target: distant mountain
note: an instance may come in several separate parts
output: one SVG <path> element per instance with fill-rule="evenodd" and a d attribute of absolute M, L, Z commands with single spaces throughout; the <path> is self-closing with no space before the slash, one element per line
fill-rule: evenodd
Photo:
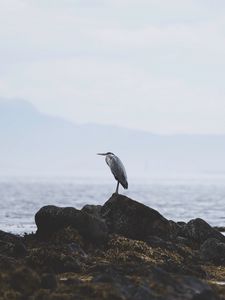
<path fill-rule="evenodd" d="M 142 131 L 134 130 L 112 126 L 92 124 L 78 125 L 60 118 L 42 114 L 29 102 L 19 100 L 11 101 L 4 101 L 0 100 L 0 175 L 7 175 L 69 175 L 84 176 L 111 176 L 101 157 L 96 156 L 97 152 L 111 151 L 120 156 L 124 163 L 130 176 L 141 177 L 152 177 L 156 175 L 197 174 L 214 174 L 225 173 L 225 136 L 221 135 L 157 135 Z"/>

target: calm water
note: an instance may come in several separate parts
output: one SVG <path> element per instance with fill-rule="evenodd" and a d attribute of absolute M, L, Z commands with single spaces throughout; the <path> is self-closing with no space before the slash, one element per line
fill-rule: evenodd
<path fill-rule="evenodd" d="M 6 179 L 0 178 L 0 199 L 1 203 L 0 216 L 0 229 L 2 230 L 20 234 L 26 232 L 36 231 L 36 227 L 34 221 L 34 215 L 42 206 L 50 204 L 61 206 L 73 206 L 79 209 L 86 204 L 103 204 L 111 195 L 115 188 L 114 181 L 108 183 L 98 184 L 101 180 L 94 182 L 93 180 L 69 179 L 28 179 L 30 180 Z M 225 180 L 221 179 L 211 180 L 212 179 L 190 180 L 171 180 L 151 180 L 140 183 L 130 182 L 130 189 L 127 191 L 120 191 L 132 198 L 156 209 L 167 218 L 177 221 L 187 221 L 193 218 L 200 217 L 204 219 L 212 225 L 225 226 Z"/>

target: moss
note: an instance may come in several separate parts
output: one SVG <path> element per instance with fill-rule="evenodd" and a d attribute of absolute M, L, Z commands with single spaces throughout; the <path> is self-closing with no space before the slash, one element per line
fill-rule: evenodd
<path fill-rule="evenodd" d="M 29 256 L 27 257 L 27 261 L 29 265 L 39 270 L 43 270 L 46 272 L 53 272 L 60 273 L 69 271 L 74 272 L 80 272 L 82 269 L 82 264 L 81 264 L 77 255 L 72 255 L 74 254 L 69 253 L 68 249 L 53 247 L 43 247 L 45 248 L 40 248 L 32 249 L 30 252 Z"/>
<path fill-rule="evenodd" d="M 3 300 L 21 300 L 26 299 L 35 300 L 94 299 L 109 299 L 120 300 L 131 299 L 135 295 L 141 299 L 160 297 L 164 300 L 169 294 L 172 299 L 178 292 L 181 299 L 183 289 L 182 284 L 189 289 L 187 294 L 191 292 L 191 287 L 183 275 L 190 275 L 192 271 L 196 277 L 203 278 L 202 273 L 195 268 L 204 268 L 209 280 L 223 280 L 225 276 L 225 267 L 212 265 L 203 266 L 199 265 L 198 253 L 188 246 L 171 244 L 154 247 L 143 241 L 134 240 L 117 235 L 110 235 L 108 242 L 98 246 L 84 241 L 75 229 L 67 228 L 56 233 L 47 241 L 39 240 L 36 235 L 25 235 L 23 241 L 27 249 L 27 256 L 15 259 L 5 257 L 3 261 L 7 261 L 11 267 L 14 263 L 14 268 L 3 268 L 0 274 L 0 290 Z M 213 286 L 213 290 L 225 296 L 225 288 Z"/>
<path fill-rule="evenodd" d="M 225 281 L 225 266 L 221 266 L 210 264 L 206 265 L 203 265 L 202 267 L 205 271 L 207 275 L 207 279 L 211 281 Z"/>
<path fill-rule="evenodd" d="M 82 237 L 80 235 L 77 230 L 71 227 L 67 227 L 67 228 L 62 229 L 52 235 L 50 241 L 51 243 L 60 244 L 60 245 L 65 244 L 75 243 L 79 244 L 80 248 L 84 246 L 84 241 Z"/>
<path fill-rule="evenodd" d="M 214 283 L 213 285 L 211 282 L 211 285 L 213 289 L 215 292 L 216 293 L 219 295 L 219 299 L 221 300 L 225 300 L 225 286 L 216 284 Z"/>
<path fill-rule="evenodd" d="M 26 296 L 30 295 L 36 290 L 39 288 L 40 288 L 40 278 L 38 274 L 32 270 L 26 267 L 23 267 L 16 269 L 11 275 L 9 279 L 10 285 L 13 289 L 17 291 Z"/>
<path fill-rule="evenodd" d="M 8 290 L 4 291 L 4 292 L 2 296 L 3 297 L 2 300 L 22 300 L 22 294 L 16 291 Z"/>

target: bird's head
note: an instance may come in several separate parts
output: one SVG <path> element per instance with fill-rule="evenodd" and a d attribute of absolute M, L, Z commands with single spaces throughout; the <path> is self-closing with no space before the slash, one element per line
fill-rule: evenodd
<path fill-rule="evenodd" d="M 111 152 L 107 152 L 105 153 L 97 153 L 97 155 L 107 156 L 108 155 L 115 155 Z"/>

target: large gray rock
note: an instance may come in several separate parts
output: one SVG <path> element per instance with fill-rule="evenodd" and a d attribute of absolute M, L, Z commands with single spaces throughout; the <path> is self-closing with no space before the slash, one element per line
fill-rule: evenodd
<path fill-rule="evenodd" d="M 47 237 L 53 233 L 63 228 L 70 226 L 78 231 L 81 235 L 87 239 L 98 242 L 103 241 L 107 238 L 108 230 L 106 224 L 101 220 L 83 211 L 78 210 L 72 207 L 61 208 L 54 206 L 44 206 L 37 212 L 35 216 L 35 220 L 37 227 L 37 234 L 42 237 Z"/>
<path fill-rule="evenodd" d="M 171 231 L 171 227 L 169 221 L 166 219 L 159 213 L 155 210 L 142 204 L 127 197 L 119 194 L 113 194 L 111 198 L 104 204 L 101 210 L 101 215 L 105 220 L 111 233 L 117 233 L 129 238 L 143 240 L 147 240 L 149 236 L 156 236 L 160 237 L 169 238 Z"/>
<path fill-rule="evenodd" d="M 225 236 L 224 236 L 218 231 L 212 227 L 206 222 L 202 219 L 201 218 L 197 218 L 190 221 L 184 226 L 183 231 L 183 235 L 188 238 L 200 244 L 201 244 L 205 241 L 210 238 L 214 238 L 222 242 L 225 242 Z"/>
<path fill-rule="evenodd" d="M 120 266 L 117 270 L 115 266 L 109 265 L 102 266 L 100 270 L 96 268 L 91 270 L 90 273 L 92 276 L 92 283 L 106 285 L 110 285 L 113 292 L 113 287 L 116 286 L 116 295 L 111 298 L 109 297 L 105 299 L 117 299 L 148 300 L 219 300 L 215 292 L 207 283 L 200 280 L 195 277 L 169 273 L 158 267 L 149 266 L 148 264 L 136 264 L 132 265 L 129 275 L 132 274 L 132 276 L 126 276 L 127 272 L 127 265 L 122 268 Z M 137 280 L 136 274 L 142 277 Z"/>
<path fill-rule="evenodd" d="M 211 239 L 208 239 L 201 245 L 200 250 L 200 256 L 202 260 L 222 264 L 220 263 L 225 263 L 225 244 L 214 238 L 209 238 Z"/>

